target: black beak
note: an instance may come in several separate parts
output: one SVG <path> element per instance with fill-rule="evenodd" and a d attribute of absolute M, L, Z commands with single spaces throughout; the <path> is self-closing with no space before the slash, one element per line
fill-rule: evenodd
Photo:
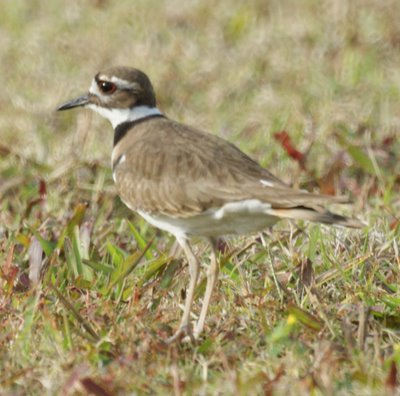
<path fill-rule="evenodd" d="M 67 102 L 61 105 L 57 108 L 57 111 L 59 111 L 71 109 L 77 107 L 81 107 L 86 105 L 89 104 L 90 100 L 89 99 L 89 94 L 87 94 Z"/>

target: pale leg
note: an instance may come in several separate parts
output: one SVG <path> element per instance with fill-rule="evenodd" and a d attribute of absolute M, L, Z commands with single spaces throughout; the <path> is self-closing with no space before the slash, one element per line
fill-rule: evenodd
<path fill-rule="evenodd" d="M 198 280 L 200 264 L 198 260 L 194 254 L 188 241 L 182 238 L 183 239 L 177 239 L 179 243 L 182 247 L 188 260 L 190 280 L 189 286 L 186 298 L 184 310 L 179 328 L 171 337 L 166 340 L 167 343 L 171 343 L 180 338 L 184 333 L 188 334 L 190 338 L 193 338 L 190 325 L 190 316 L 192 308 L 194 298 L 195 288 Z"/>
<path fill-rule="evenodd" d="M 201 310 L 200 315 L 193 334 L 194 338 L 198 338 L 203 330 L 205 321 L 209 306 L 212 294 L 217 282 L 219 267 L 217 256 L 216 245 L 216 240 L 210 237 L 209 241 L 211 246 L 211 261 L 209 267 L 207 271 L 207 282 L 206 289 Z"/>

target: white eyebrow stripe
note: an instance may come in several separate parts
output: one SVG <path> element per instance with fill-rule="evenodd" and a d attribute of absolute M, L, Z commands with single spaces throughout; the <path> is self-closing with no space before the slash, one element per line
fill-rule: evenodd
<path fill-rule="evenodd" d="M 139 85 L 135 82 L 130 82 L 126 80 L 119 78 L 115 76 L 112 76 L 110 81 L 116 84 L 119 88 L 126 89 L 131 89 L 136 87 Z"/>
<path fill-rule="evenodd" d="M 117 77 L 113 76 L 110 81 L 117 85 L 118 89 L 132 89 L 138 87 L 138 84 L 135 82 L 131 82 L 121 79 Z M 92 95 L 93 94 L 97 96 L 104 96 L 100 91 L 98 87 L 98 85 L 96 79 L 93 79 L 90 86 L 89 91 Z M 109 80 L 105 76 L 99 76 L 99 79 L 102 80 L 102 77 L 104 77 L 104 80 Z"/>

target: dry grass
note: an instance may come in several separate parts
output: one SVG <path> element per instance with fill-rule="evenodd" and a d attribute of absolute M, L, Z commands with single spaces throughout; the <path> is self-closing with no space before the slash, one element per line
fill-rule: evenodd
<path fill-rule="evenodd" d="M 399 162 L 400 96 L 400 5 L 395 0 L 263 1 L 236 2 L 205 0 L 69 1 L 3 0 L 0 15 L 0 70 L 4 87 L 0 93 L 0 370 L 0 392 L 5 395 L 68 394 L 266 394 L 379 394 L 399 392 L 397 367 L 400 362 Z M 177 325 L 188 275 L 179 258 L 169 257 L 174 238 L 156 231 L 125 208 L 116 196 L 108 166 L 113 134 L 107 122 L 85 111 L 58 115 L 53 109 L 61 102 L 85 91 L 94 73 L 105 66 L 120 64 L 140 67 L 150 75 L 158 93 L 159 106 L 169 117 L 210 130 L 232 141 L 286 181 L 312 189 L 354 195 L 355 206 L 342 209 L 370 222 L 362 232 L 308 225 L 283 223 L 261 235 L 228 241 L 228 251 L 221 256 L 223 268 L 203 339 L 196 345 L 185 344 L 166 347 L 158 340 L 170 334 Z M 286 130 L 295 149 L 308 154 L 299 165 L 273 135 Z M 41 278 L 35 287 L 35 277 L 42 264 Z M 197 250 L 207 260 L 202 243 Z"/>

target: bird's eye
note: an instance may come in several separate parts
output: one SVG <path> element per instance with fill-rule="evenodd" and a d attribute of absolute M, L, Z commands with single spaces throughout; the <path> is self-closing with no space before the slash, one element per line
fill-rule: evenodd
<path fill-rule="evenodd" d="M 102 93 L 107 94 L 112 94 L 116 89 L 116 85 L 110 82 L 106 81 L 100 81 L 99 80 L 98 85 Z"/>

